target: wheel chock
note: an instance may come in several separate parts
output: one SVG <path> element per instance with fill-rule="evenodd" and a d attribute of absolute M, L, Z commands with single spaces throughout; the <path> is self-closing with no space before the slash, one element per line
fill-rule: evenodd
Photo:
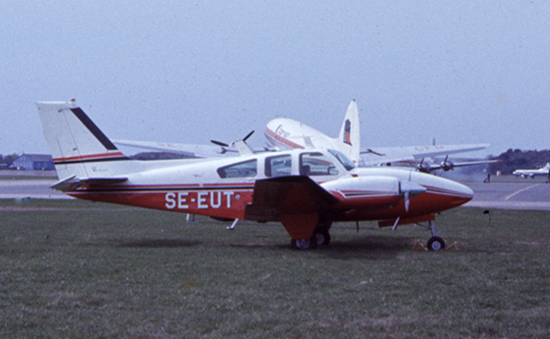
<path fill-rule="evenodd" d="M 421 248 L 425 250 L 426 251 L 428 251 L 427 245 L 421 241 L 419 240 L 418 239 L 412 248 L 412 250 L 414 250 L 418 248 Z M 445 250 L 449 250 L 453 248 L 459 249 L 458 242 L 454 241 L 456 242 L 454 242 L 446 247 Z"/>
<path fill-rule="evenodd" d="M 445 248 L 447 250 L 454 248 L 456 248 L 458 251 L 459 247 L 458 244 L 456 241 L 454 242 Z"/>
<path fill-rule="evenodd" d="M 425 250 L 426 251 L 428 251 L 428 249 L 426 245 L 426 244 L 419 240 L 417 240 L 417 241 L 413 247 L 412 246 L 412 250 L 415 250 L 417 248 L 421 248 Z"/>

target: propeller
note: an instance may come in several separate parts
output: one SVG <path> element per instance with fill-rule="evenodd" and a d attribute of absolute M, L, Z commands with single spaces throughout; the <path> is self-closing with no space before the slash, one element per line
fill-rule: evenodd
<path fill-rule="evenodd" d="M 222 147 L 229 147 L 234 145 L 238 140 L 235 141 L 230 144 L 225 143 L 220 141 L 214 140 L 210 140 L 212 143 Z M 255 131 L 253 130 L 247 134 L 244 138 L 239 141 L 241 141 L 245 142 Z"/>
<path fill-rule="evenodd" d="M 441 164 L 442 169 L 445 171 L 453 170 L 454 168 L 454 163 L 452 161 L 448 161 L 448 156 L 449 158 L 448 154 L 445 158 L 445 159 Z"/>
<path fill-rule="evenodd" d="M 407 212 L 409 211 L 410 203 L 410 198 L 423 193 L 426 192 L 426 188 L 416 183 L 408 181 L 401 181 L 399 187 L 400 192 L 404 200 L 405 206 L 405 208 Z"/>
<path fill-rule="evenodd" d="M 417 166 L 417 171 L 425 173 L 430 173 L 429 163 L 424 164 L 424 158 L 422 158 L 420 163 Z"/>
<path fill-rule="evenodd" d="M 215 140 L 210 140 L 212 143 L 217 145 L 221 147 L 222 149 L 221 154 L 224 154 L 229 151 L 236 151 L 234 150 L 229 150 L 226 148 L 231 147 L 236 147 L 237 150 L 241 155 L 246 154 L 252 153 L 252 151 L 249 146 L 245 143 L 248 138 L 254 133 L 254 130 L 253 130 L 247 134 L 243 139 L 234 141 L 230 144 Z"/>

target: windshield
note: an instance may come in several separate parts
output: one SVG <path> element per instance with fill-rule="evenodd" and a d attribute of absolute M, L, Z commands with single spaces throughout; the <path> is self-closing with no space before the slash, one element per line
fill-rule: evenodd
<path fill-rule="evenodd" d="M 335 157 L 339 160 L 346 169 L 348 172 L 356 167 L 355 165 L 350 159 L 340 152 L 332 149 L 327 150 Z"/>

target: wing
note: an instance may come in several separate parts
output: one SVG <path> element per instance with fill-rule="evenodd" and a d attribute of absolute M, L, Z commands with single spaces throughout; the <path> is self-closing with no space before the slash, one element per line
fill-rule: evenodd
<path fill-rule="evenodd" d="M 307 239 L 311 237 L 318 222 L 318 212 L 322 209 L 337 202 L 337 198 L 306 176 L 288 176 L 256 181 L 254 189 L 252 204 L 246 206 L 245 213 L 245 219 L 260 221 L 280 221 L 288 232 L 292 239 Z"/>
<path fill-rule="evenodd" d="M 424 167 L 422 165 L 420 170 L 424 172 L 431 172 L 436 171 L 441 169 L 445 171 L 453 170 L 454 168 L 488 164 L 500 162 L 500 160 L 481 160 L 477 161 L 455 162 L 451 162 L 446 160 L 439 164 L 430 164 Z"/>
<path fill-rule="evenodd" d="M 337 198 L 306 176 L 289 176 L 256 181 L 254 189 L 252 204 L 247 206 L 245 213 L 247 219 L 262 221 L 271 221 L 280 220 L 280 216 L 284 214 L 307 213 L 317 212 L 324 207 L 337 202 Z"/>
<path fill-rule="evenodd" d="M 451 154 L 481 150 L 487 148 L 489 144 L 465 144 L 461 145 L 440 145 L 418 146 L 390 147 L 370 148 L 362 151 L 360 156 L 364 166 L 373 166 L 396 162 L 415 161 L 419 161 L 424 158 L 439 156 L 443 156 Z"/>

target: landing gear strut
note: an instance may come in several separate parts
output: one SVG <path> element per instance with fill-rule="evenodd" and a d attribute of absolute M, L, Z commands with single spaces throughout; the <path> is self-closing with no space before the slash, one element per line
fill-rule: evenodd
<path fill-rule="evenodd" d="M 438 251 L 442 249 L 445 249 L 445 243 L 443 239 L 437 236 L 439 234 L 439 230 L 435 227 L 433 220 L 429 222 L 429 227 L 428 227 L 432 234 L 432 236 L 429 240 L 427 244 L 427 248 L 431 251 Z"/>

